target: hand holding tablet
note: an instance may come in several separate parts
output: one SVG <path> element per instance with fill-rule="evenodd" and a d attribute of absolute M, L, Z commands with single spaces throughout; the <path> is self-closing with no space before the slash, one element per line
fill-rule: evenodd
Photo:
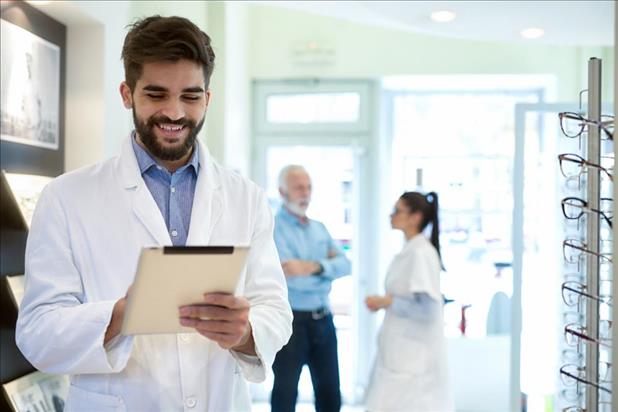
<path fill-rule="evenodd" d="M 194 246 L 179 247 L 145 248 L 140 256 L 136 277 L 127 300 L 122 327 L 122 334 L 189 333 L 197 331 L 207 337 L 211 337 L 223 347 L 230 345 L 235 347 L 238 343 L 238 333 L 242 331 L 241 340 L 247 337 L 248 313 L 248 303 L 245 298 L 234 296 L 240 276 L 244 269 L 249 247 L 215 246 L 198 247 Z M 181 317 L 186 319 L 181 325 Z"/>
<path fill-rule="evenodd" d="M 180 323 L 184 326 L 193 328 L 202 335 L 218 343 L 223 349 L 234 349 L 254 356 L 251 330 L 249 322 L 249 301 L 243 297 L 237 297 L 228 294 L 214 293 L 204 294 L 204 300 L 201 304 L 184 306 L 179 308 Z"/>

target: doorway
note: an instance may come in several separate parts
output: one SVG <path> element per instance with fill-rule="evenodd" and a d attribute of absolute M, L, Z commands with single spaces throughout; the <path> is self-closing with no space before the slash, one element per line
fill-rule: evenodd
<path fill-rule="evenodd" d="M 253 177 L 266 191 L 274 214 L 281 205 L 277 179 L 280 171 L 285 165 L 296 164 L 304 166 L 312 178 L 313 192 L 308 216 L 325 224 L 332 237 L 337 241 L 352 263 L 352 274 L 333 281 L 330 302 L 337 331 L 341 390 L 344 403 L 355 404 L 361 401 L 371 361 L 365 336 L 371 328 L 372 323 L 362 305 L 362 299 L 366 294 L 366 280 L 373 264 L 369 253 L 363 253 L 368 247 L 373 225 L 359 223 L 366 221 L 371 208 L 365 206 L 373 182 L 367 182 L 368 164 L 372 161 L 367 149 L 371 144 L 373 131 L 370 116 L 370 98 L 374 85 L 369 81 L 299 80 L 295 81 L 257 81 L 254 86 L 254 103 L 255 107 Z M 309 372 L 305 366 L 300 378 L 298 402 L 313 403 L 313 392 Z M 272 377 L 264 384 L 252 387 L 254 401 L 268 401 L 272 387 Z"/>

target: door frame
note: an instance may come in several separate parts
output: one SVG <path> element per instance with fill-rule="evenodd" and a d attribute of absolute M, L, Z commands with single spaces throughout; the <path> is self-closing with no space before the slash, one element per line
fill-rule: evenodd
<path fill-rule="evenodd" d="M 266 166 L 266 153 L 270 146 L 314 146 L 351 147 L 354 153 L 353 200 L 352 212 L 353 218 L 352 276 L 355 278 L 352 309 L 352 337 L 354 366 L 352 371 L 340 371 L 340 373 L 353 373 L 353 389 L 351 394 L 345 394 L 349 403 L 358 404 L 362 402 L 368 381 L 375 348 L 375 338 L 377 330 L 377 323 L 364 306 L 364 297 L 377 288 L 378 258 L 375 248 L 380 236 L 379 209 L 376 194 L 381 193 L 379 183 L 382 179 L 379 164 L 380 155 L 378 123 L 379 103 L 376 98 L 379 94 L 379 83 L 373 80 L 299 79 L 295 80 L 255 80 L 253 87 L 253 101 L 254 113 L 252 131 L 252 179 L 262 187 L 267 187 Z M 358 122 L 346 125 L 341 123 L 308 125 L 304 127 L 297 125 L 267 125 L 265 99 L 270 93 L 294 94 L 339 92 L 343 91 L 359 92 L 361 99 Z"/>

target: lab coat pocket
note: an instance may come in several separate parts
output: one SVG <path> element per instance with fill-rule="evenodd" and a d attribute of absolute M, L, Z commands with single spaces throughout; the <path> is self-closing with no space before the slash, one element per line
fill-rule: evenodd
<path fill-rule="evenodd" d="M 71 384 L 70 386 L 64 411 L 67 412 L 81 412 L 87 410 L 93 412 L 109 412 L 113 411 L 118 412 L 126 412 L 126 409 L 124 401 L 121 397 L 117 396 L 88 391 Z"/>
<path fill-rule="evenodd" d="M 413 339 L 400 334 L 381 335 L 379 355 L 384 366 L 388 370 L 394 373 L 415 376 L 427 374 L 430 370 L 429 351 L 425 342 Z"/>

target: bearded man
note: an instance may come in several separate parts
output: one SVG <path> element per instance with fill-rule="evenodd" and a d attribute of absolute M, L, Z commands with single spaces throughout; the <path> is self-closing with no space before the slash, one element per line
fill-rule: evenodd
<path fill-rule="evenodd" d="M 120 92 L 124 106 L 132 111 L 135 129 L 125 140 L 120 155 L 95 165 L 64 174 L 48 184 L 37 203 L 28 237 L 25 260 L 26 288 L 17 323 L 16 338 L 19 349 L 36 368 L 48 373 L 70 375 L 71 383 L 64 411 L 245 411 L 251 408 L 247 381 L 263 382 L 277 352 L 287 341 L 291 331 L 291 315 L 284 278 L 273 239 L 273 220 L 263 189 L 218 164 L 197 137 L 212 97 L 209 85 L 215 58 L 209 36 L 186 18 L 150 16 L 131 25 L 122 50 L 125 73 Z M 120 333 L 129 289 L 142 247 L 183 246 L 247 245 L 251 248 L 235 294 L 205 293 L 201 302 L 178 308 L 178 323 L 192 329 L 193 333 L 126 336 Z M 169 283 L 183 276 L 182 264 L 169 272 Z M 212 268 L 204 267 L 204 276 L 214 276 Z"/>

